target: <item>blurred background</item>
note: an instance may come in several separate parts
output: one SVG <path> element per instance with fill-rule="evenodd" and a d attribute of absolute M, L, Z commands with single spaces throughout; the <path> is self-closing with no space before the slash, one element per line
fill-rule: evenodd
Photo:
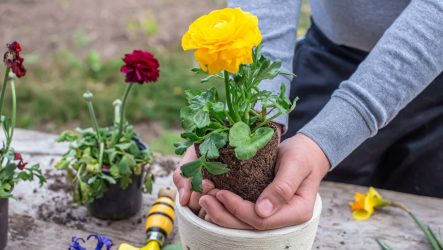
<path fill-rule="evenodd" d="M 194 19 L 215 9 L 226 7 L 226 0 L 129 0 L 121 1 L 99 0 L 0 0 L 0 52 L 6 50 L 6 43 L 16 40 L 22 44 L 27 76 L 17 81 L 18 101 L 17 127 L 53 133 L 58 133 L 64 130 L 91 126 L 86 105 L 81 96 L 87 90 L 93 91 L 95 108 L 101 127 L 111 123 L 113 118 L 113 100 L 122 96 L 124 85 L 123 76 L 118 72 L 122 64 L 121 59 L 124 53 L 137 49 L 144 49 L 153 52 L 160 62 L 161 77 L 157 83 L 137 87 L 132 93 L 126 116 L 144 139 L 157 151 L 164 154 L 173 154 L 174 150 L 172 144 L 179 140 L 179 110 L 185 103 L 183 91 L 189 88 L 208 87 L 200 85 L 198 77 L 193 75 L 190 69 L 195 65 L 192 52 L 183 52 L 180 45 L 182 35 Z M 297 36 L 303 36 L 309 24 L 309 8 L 307 1 L 303 1 L 302 14 Z"/>

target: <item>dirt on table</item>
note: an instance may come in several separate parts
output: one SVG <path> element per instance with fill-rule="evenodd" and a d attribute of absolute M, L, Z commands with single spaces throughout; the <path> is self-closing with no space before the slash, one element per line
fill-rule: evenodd
<path fill-rule="evenodd" d="M 41 220 L 58 224 L 81 230 L 85 230 L 85 225 L 89 225 L 93 224 L 99 227 L 104 226 L 109 226 L 114 222 L 98 219 L 90 216 L 86 208 L 73 202 L 71 191 L 71 187 L 66 178 L 65 172 L 52 169 L 45 171 L 48 188 L 52 194 L 50 203 L 42 203 L 37 208 L 37 218 Z M 178 158 L 159 155 L 155 155 L 155 160 L 151 170 L 156 178 L 163 177 L 168 177 L 175 168 L 176 164 L 178 164 Z M 138 214 L 129 219 L 132 225 L 137 225 L 145 222 L 146 214 Z"/>
<path fill-rule="evenodd" d="M 137 48 L 156 47 L 154 48 L 178 47 L 182 35 L 192 21 L 197 17 L 208 12 L 213 9 L 225 6 L 225 0 L 202 1 L 184 0 L 131 0 L 119 1 L 97 0 L 3 0 L 0 3 L 0 45 L 15 40 L 20 41 L 26 49 L 25 54 L 34 53 L 44 57 L 57 51 L 70 50 L 74 53 L 81 55 L 90 50 L 95 50 L 105 57 L 120 56 L 122 51 Z"/>

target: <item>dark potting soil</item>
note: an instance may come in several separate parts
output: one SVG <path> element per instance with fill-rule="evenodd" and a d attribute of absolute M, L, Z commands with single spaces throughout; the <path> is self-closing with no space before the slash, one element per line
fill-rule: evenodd
<path fill-rule="evenodd" d="M 243 161 L 236 158 L 234 148 L 228 147 L 221 149 L 219 158 L 211 161 L 218 161 L 227 164 L 230 170 L 225 174 L 214 176 L 203 170 L 203 177 L 212 181 L 216 188 L 228 190 L 237 194 L 244 199 L 255 203 L 259 196 L 266 187 L 271 183 L 275 176 L 274 170 L 277 157 L 279 143 L 280 139 L 277 132 L 275 132 L 271 140 L 264 148 L 260 149 L 254 157 L 249 160 Z M 197 147 L 197 151 L 199 155 L 198 145 Z"/>

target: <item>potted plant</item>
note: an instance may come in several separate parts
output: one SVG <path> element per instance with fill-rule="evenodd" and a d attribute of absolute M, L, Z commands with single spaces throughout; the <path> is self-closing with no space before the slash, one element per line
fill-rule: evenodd
<path fill-rule="evenodd" d="M 92 122 L 94 128 L 79 129 L 75 132 L 67 131 L 59 135 L 58 142 L 70 142 L 69 149 L 57 163 L 55 168 L 67 171 L 67 176 L 72 182 L 73 198 L 74 202 L 85 205 L 93 216 L 103 219 L 110 219 L 115 220 L 128 218 L 139 212 L 142 201 L 142 191 L 150 192 L 152 188 L 153 176 L 146 165 L 153 164 L 153 152 L 139 138 L 131 125 L 125 121 L 125 111 L 130 91 L 134 88 L 135 83 L 141 84 L 158 81 L 159 73 L 159 62 L 149 51 L 135 50 L 131 54 L 126 54 L 123 60 L 125 64 L 120 71 L 126 75 L 125 80 L 127 84 L 123 97 L 123 101 L 117 100 L 113 103 L 115 110 L 114 124 L 110 127 L 100 127 L 96 118 L 92 101 L 93 97 L 92 93 L 86 92 L 83 96 L 87 104 Z"/>
<path fill-rule="evenodd" d="M 183 154 L 188 147 L 195 147 L 198 159 L 180 166 L 183 177 L 192 179 L 192 190 L 202 192 L 202 178 L 211 180 L 216 188 L 232 191 L 246 200 L 255 202 L 264 189 L 272 182 L 280 138 L 276 126 L 272 121 L 279 116 L 288 115 L 295 107 L 297 99 L 292 101 L 286 96 L 285 84 L 281 84 L 279 94 L 258 88 L 262 81 L 274 79 L 278 75 L 294 76 L 280 70 L 281 64 L 280 60 L 272 61 L 261 54 L 261 35 L 258 25 L 258 18 L 238 8 L 227 8 L 217 10 L 199 18 L 191 24 L 182 39 L 183 50 L 195 50 L 195 57 L 201 66 L 192 70 L 198 74 L 207 74 L 200 82 L 205 83 L 214 79 L 221 79 L 224 83 L 226 102 L 220 98 L 215 88 L 204 90 L 189 90 L 185 92 L 189 105 L 182 108 L 179 114 L 184 132 L 181 136 L 185 140 L 175 144 L 177 154 Z M 206 222 L 193 214 L 189 209 L 179 206 L 178 213 L 182 244 L 192 249 L 202 249 L 221 239 L 225 245 L 215 249 L 266 249 L 258 246 L 267 246 L 262 242 L 258 245 L 252 239 L 262 238 L 265 234 L 252 231 L 241 233 L 237 230 L 225 229 Z M 317 226 L 321 204 L 319 198 L 313 219 L 305 225 L 273 231 L 266 241 L 275 245 L 276 237 L 283 238 L 282 242 L 293 243 L 302 239 L 298 236 L 302 228 L 307 234 L 303 239 L 308 247 L 312 244 Z"/>
<path fill-rule="evenodd" d="M 4 249 L 7 243 L 8 221 L 8 207 L 9 199 L 14 197 L 11 193 L 16 184 L 22 181 L 31 181 L 35 177 L 39 179 L 41 186 L 45 181 L 38 164 L 28 167 L 21 154 L 11 147 L 11 143 L 13 138 L 16 119 L 16 93 L 14 79 L 22 77 L 26 74 L 26 70 L 23 65 L 24 59 L 20 56 L 21 46 L 17 41 L 6 45 L 8 49 L 3 58 L 6 68 L 0 95 L 0 122 L 5 138 L 2 142 L 2 146 L 0 150 L 0 250 Z M 8 84 L 11 90 L 12 108 L 11 117 L 3 116 L 3 105 L 6 92 Z"/>

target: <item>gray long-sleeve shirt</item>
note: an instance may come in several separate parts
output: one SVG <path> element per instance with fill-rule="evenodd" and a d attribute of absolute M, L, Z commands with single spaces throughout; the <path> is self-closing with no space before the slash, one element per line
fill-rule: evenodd
<path fill-rule="evenodd" d="M 319 114 L 299 131 L 314 140 L 322 149 L 328 158 L 333 168 L 339 163 L 364 141 L 377 133 L 379 129 L 385 126 L 413 99 L 431 83 L 443 70 L 443 0 L 370 0 L 310 0 L 313 18 L 319 28 L 329 39 L 338 44 L 371 52 L 349 79 L 341 83 L 339 88 L 332 94 L 331 98 Z M 229 7 L 239 7 L 258 16 L 260 28 L 263 36 L 264 53 L 271 58 L 278 58 L 282 60 L 284 70 L 292 71 L 292 62 L 296 39 L 295 35 L 301 6 L 300 0 L 229 0 Z M 262 82 L 262 88 L 277 92 L 281 82 L 290 85 L 290 80 L 280 76 L 271 82 Z M 280 117 L 276 120 L 287 127 L 287 117 Z"/>

